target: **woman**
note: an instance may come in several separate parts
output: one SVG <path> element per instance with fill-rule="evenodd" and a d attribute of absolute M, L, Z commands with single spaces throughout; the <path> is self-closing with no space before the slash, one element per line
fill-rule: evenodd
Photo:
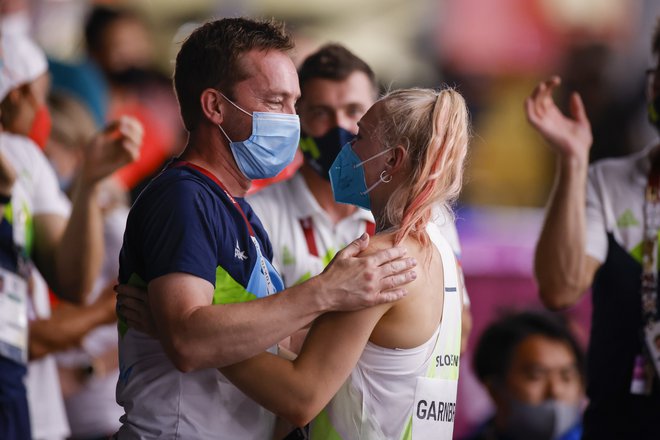
<path fill-rule="evenodd" d="M 352 439 L 451 438 L 455 408 L 460 336 L 461 293 L 458 289 L 456 263 L 451 249 L 432 222 L 433 207 L 453 201 L 460 191 L 463 166 L 468 144 L 468 117 L 464 99 L 454 90 L 407 89 L 392 92 L 374 104 L 361 120 L 356 140 L 344 147 L 333 165 L 331 179 L 336 200 L 371 209 L 377 222 L 377 235 L 371 239 L 367 254 L 390 247 L 393 243 L 405 245 L 410 255 L 423 263 L 417 269 L 417 279 L 408 286 L 408 296 L 396 302 L 350 313 L 330 313 L 316 320 L 296 360 L 291 361 L 266 353 L 220 371 L 236 385 L 262 405 L 301 427 L 312 420 L 311 438 Z"/>

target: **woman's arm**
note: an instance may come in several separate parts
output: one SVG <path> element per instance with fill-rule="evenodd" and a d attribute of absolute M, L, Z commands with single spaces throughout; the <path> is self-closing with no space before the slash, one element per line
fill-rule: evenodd
<path fill-rule="evenodd" d="M 290 361 L 268 353 L 264 353 L 240 363 L 219 370 L 239 388 L 258 403 L 294 424 L 298 426 L 304 426 L 323 409 L 345 381 L 356 364 L 374 328 L 383 315 L 391 308 L 390 303 L 354 312 L 336 312 L 325 314 L 316 320 L 303 345 L 301 353 L 296 360 Z"/>

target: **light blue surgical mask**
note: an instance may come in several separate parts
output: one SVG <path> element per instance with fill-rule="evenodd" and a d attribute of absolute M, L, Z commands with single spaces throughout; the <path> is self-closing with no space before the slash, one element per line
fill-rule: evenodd
<path fill-rule="evenodd" d="M 386 175 L 386 171 L 382 171 L 378 181 L 367 188 L 363 164 L 388 152 L 389 148 L 363 161 L 356 155 L 352 148 L 352 143 L 350 142 L 345 144 L 337 156 L 330 169 L 330 180 L 335 201 L 342 203 L 355 205 L 371 211 L 370 199 L 368 194 L 377 186 L 382 183 L 387 183 L 391 181 L 392 177 Z"/>
<path fill-rule="evenodd" d="M 260 179 L 274 177 L 293 161 L 298 146 L 300 135 L 300 124 L 298 115 L 290 114 L 266 112 L 255 112 L 251 114 L 240 107 L 232 101 L 222 95 L 229 102 L 239 110 L 252 117 L 252 133 L 248 139 L 235 142 L 231 140 L 222 127 L 217 125 L 229 142 L 231 151 L 241 172 L 249 179 Z"/>

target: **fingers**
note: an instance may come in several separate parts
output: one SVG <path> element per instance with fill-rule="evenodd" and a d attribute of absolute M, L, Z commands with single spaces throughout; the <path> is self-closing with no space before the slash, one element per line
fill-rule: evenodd
<path fill-rule="evenodd" d="M 381 266 L 381 272 L 384 276 L 388 276 L 407 271 L 413 269 L 417 264 L 416 258 L 411 257 L 403 257 L 398 259 L 389 261 Z"/>
<path fill-rule="evenodd" d="M 407 255 L 407 249 L 401 246 L 398 246 L 379 251 L 368 257 L 371 263 L 372 263 L 376 266 L 381 266 L 385 264 L 402 258 Z"/>
<path fill-rule="evenodd" d="M 397 301 L 404 297 L 408 294 L 407 290 L 403 288 L 398 288 L 400 289 L 396 289 L 380 292 L 375 298 L 373 305 L 377 305 Z"/>
<path fill-rule="evenodd" d="M 339 258 L 349 258 L 357 256 L 361 252 L 367 248 L 369 243 L 369 236 L 366 232 L 361 236 L 352 242 L 339 252 L 336 257 Z"/>
<path fill-rule="evenodd" d="M 136 160 L 138 158 L 140 149 L 141 148 L 144 131 L 142 124 L 136 119 L 131 117 L 124 116 L 120 118 L 118 129 L 122 137 L 121 138 L 122 145 L 129 154 L 132 161 Z"/>
<path fill-rule="evenodd" d="M 392 275 L 386 276 L 382 278 L 380 283 L 380 287 L 381 292 L 396 289 L 408 284 L 416 279 L 417 275 L 415 271 L 411 269 Z"/>
<path fill-rule="evenodd" d="M 580 96 L 577 92 L 573 92 L 570 97 L 570 110 L 571 114 L 577 121 L 584 122 L 588 122 L 588 117 L 587 117 L 583 102 Z"/>
<path fill-rule="evenodd" d="M 557 76 L 552 76 L 552 77 L 539 83 L 535 88 L 531 94 L 525 101 L 525 110 L 529 121 L 534 125 L 538 125 L 538 123 L 542 117 L 550 108 L 554 106 L 554 102 L 552 98 L 552 94 L 557 87 L 561 84 L 561 79 Z"/>
<path fill-rule="evenodd" d="M 147 299 L 147 294 L 146 290 L 133 286 L 125 284 L 120 284 L 116 286 L 115 285 L 114 289 L 121 298 L 133 298 L 145 302 Z"/>

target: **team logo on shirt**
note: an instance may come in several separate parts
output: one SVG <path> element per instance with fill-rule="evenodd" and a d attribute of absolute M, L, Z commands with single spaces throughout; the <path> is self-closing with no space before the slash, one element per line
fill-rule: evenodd
<path fill-rule="evenodd" d="M 635 217 L 631 210 L 627 209 L 617 220 L 617 226 L 620 228 L 624 228 L 638 226 L 641 224 Z"/>
<path fill-rule="evenodd" d="M 248 258 L 244 251 L 241 250 L 239 246 L 238 239 L 236 243 L 236 244 L 234 257 L 242 261 L 246 260 Z"/>

